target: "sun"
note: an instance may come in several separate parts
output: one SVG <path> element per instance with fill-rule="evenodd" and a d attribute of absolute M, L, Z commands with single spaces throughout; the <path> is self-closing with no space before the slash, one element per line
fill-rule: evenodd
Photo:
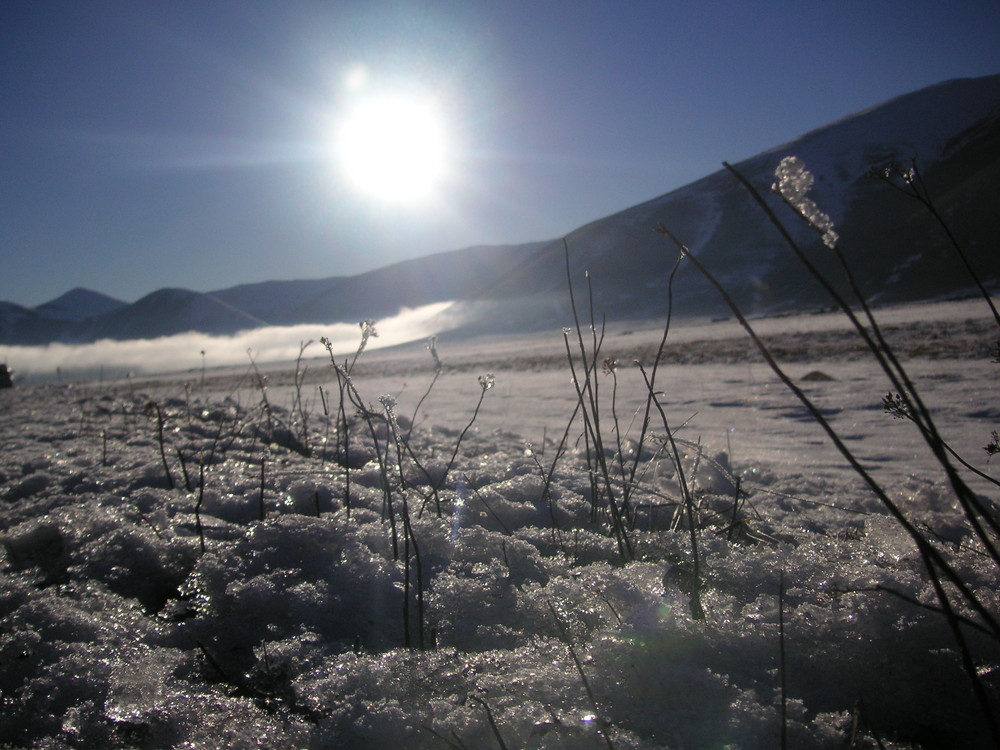
<path fill-rule="evenodd" d="M 340 121 L 336 133 L 336 149 L 338 164 L 345 178 L 352 187 L 373 198 L 389 202 L 420 202 L 434 195 L 445 176 L 448 160 L 446 127 L 440 111 L 432 98 L 397 94 L 369 97 L 353 102 Z"/>

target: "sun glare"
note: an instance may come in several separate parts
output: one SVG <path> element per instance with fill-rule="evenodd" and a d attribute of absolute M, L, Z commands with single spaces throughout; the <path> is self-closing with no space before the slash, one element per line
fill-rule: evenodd
<path fill-rule="evenodd" d="M 366 98 L 354 104 L 340 123 L 336 134 L 337 154 L 339 165 L 350 184 L 360 191 L 376 199 L 395 202 L 417 202 L 432 196 L 445 174 L 447 161 L 445 125 L 432 100 L 398 95 Z"/>

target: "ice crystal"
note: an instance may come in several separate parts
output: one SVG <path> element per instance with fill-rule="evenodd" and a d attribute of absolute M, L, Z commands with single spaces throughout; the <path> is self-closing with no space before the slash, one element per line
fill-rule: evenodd
<path fill-rule="evenodd" d="M 366 348 L 369 338 L 373 337 L 377 338 L 379 334 L 376 329 L 376 321 L 370 319 L 366 319 L 358 323 L 361 331 L 361 342 L 358 349 L 359 354 Z"/>
<path fill-rule="evenodd" d="M 907 185 L 912 186 L 917 178 L 915 167 L 905 168 L 897 162 L 893 161 L 884 165 L 873 167 L 869 172 L 872 177 L 889 182 L 896 178 Z"/>
<path fill-rule="evenodd" d="M 831 249 L 835 247 L 839 237 L 829 216 L 820 210 L 816 203 L 807 195 L 814 183 L 814 177 L 801 160 L 793 155 L 782 159 L 775 172 L 776 181 L 772 186 L 772 191 L 777 194 L 820 234 L 825 245 Z"/>
<path fill-rule="evenodd" d="M 382 394 L 378 399 L 385 412 L 392 434 L 398 438 L 398 423 L 396 413 L 397 402 L 395 397 L 390 394 Z"/>
<path fill-rule="evenodd" d="M 437 335 L 432 335 L 425 341 L 425 347 L 430 353 L 434 362 L 436 371 L 440 371 L 442 369 L 443 365 L 441 361 L 436 347 L 437 339 Z"/>

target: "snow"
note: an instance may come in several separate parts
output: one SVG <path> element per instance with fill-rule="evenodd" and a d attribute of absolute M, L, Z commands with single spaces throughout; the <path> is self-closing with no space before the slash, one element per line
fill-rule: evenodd
<path fill-rule="evenodd" d="M 328 361 L 311 360 L 298 382 L 289 365 L 263 368 L 267 397 L 246 369 L 98 383 L 21 386 L 0 393 L 0 745 L 7 747 L 194 747 L 507 748 L 775 748 L 781 732 L 780 618 L 784 629 L 789 747 L 844 748 L 860 720 L 854 747 L 992 747 L 944 618 L 874 587 L 890 587 L 928 605 L 936 600 L 913 543 L 851 472 L 730 321 L 673 330 L 657 384 L 699 503 L 698 537 L 705 619 L 692 617 L 692 552 L 675 473 L 654 439 L 644 447 L 630 560 L 623 560 L 605 519 L 592 517 L 593 490 L 578 420 L 547 494 L 545 478 L 576 402 L 561 332 L 437 343 L 444 370 L 416 412 L 435 371 L 431 357 L 419 344 L 363 353 L 351 379 L 373 411 L 392 410 L 426 474 L 404 453 L 402 490 L 390 431 L 382 420 L 375 428 L 390 471 L 382 474 L 363 422 L 354 422 L 350 461 L 336 461 L 334 425 L 324 415 L 323 401 L 337 407 L 337 381 Z M 881 410 L 887 387 L 835 315 L 756 321 L 785 363 L 899 503 L 943 538 L 938 545 L 991 612 L 1000 612 L 997 570 L 978 550 L 944 480 L 909 425 Z M 989 474 L 983 447 L 1000 416 L 992 401 L 999 367 L 990 361 L 990 314 L 981 300 L 884 310 L 879 315 L 952 446 Z M 615 410 L 627 450 L 636 448 L 643 386 L 631 359 L 648 359 L 662 330 L 653 322 L 608 329 L 603 356 L 617 357 Z M 971 628 L 967 631 L 991 700 L 998 700 L 1000 648 Z M 405 609 L 404 501 L 419 553 L 424 613 L 421 635 L 413 554 Z M 612 374 L 600 375 L 604 440 L 613 441 Z M 386 498 L 394 503 L 400 559 L 395 559 Z M 736 477 L 747 497 L 733 510 Z M 440 517 L 428 482 L 440 483 Z M 164 420 L 162 456 L 156 407 Z M 465 434 L 480 395 L 483 407 Z"/>

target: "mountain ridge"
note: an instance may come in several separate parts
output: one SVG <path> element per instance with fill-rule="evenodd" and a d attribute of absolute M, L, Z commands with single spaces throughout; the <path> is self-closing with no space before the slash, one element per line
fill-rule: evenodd
<path fill-rule="evenodd" d="M 677 315 L 716 315 L 726 313 L 717 296 L 689 265 L 681 265 L 671 290 L 667 283 L 678 253 L 651 229 L 662 221 L 715 272 L 748 314 L 783 312 L 825 305 L 818 286 L 789 257 L 780 237 L 737 180 L 724 167 L 682 187 L 580 226 L 561 239 L 505 246 L 481 246 L 446 251 L 404 261 L 353 276 L 294 281 L 264 281 L 204 293 L 187 290 L 159 290 L 133 303 L 120 305 L 92 315 L 65 312 L 72 291 L 35 309 L 0 303 L 0 343 L 19 344 L 153 337 L 193 330 L 220 335 L 265 325 L 324 324 L 390 316 L 403 309 L 441 301 L 454 302 L 441 316 L 440 327 L 470 334 L 559 327 L 570 320 L 566 263 L 578 294 L 592 294 L 596 313 L 638 318 L 664 315 L 669 292 Z M 784 224 L 833 281 L 842 278 L 832 254 L 823 251 L 817 238 L 769 194 L 774 169 L 783 156 L 797 155 L 817 178 L 811 196 L 836 224 L 842 245 L 867 296 L 873 301 L 900 302 L 963 294 L 973 283 L 945 249 L 932 218 L 918 203 L 868 174 L 871 168 L 893 161 L 904 163 L 915 157 L 931 193 L 985 280 L 995 286 L 1000 278 L 1000 262 L 993 251 L 1000 226 L 994 205 L 1000 177 L 1000 74 L 981 78 L 945 81 L 848 115 L 733 165 L 773 205 Z"/>

